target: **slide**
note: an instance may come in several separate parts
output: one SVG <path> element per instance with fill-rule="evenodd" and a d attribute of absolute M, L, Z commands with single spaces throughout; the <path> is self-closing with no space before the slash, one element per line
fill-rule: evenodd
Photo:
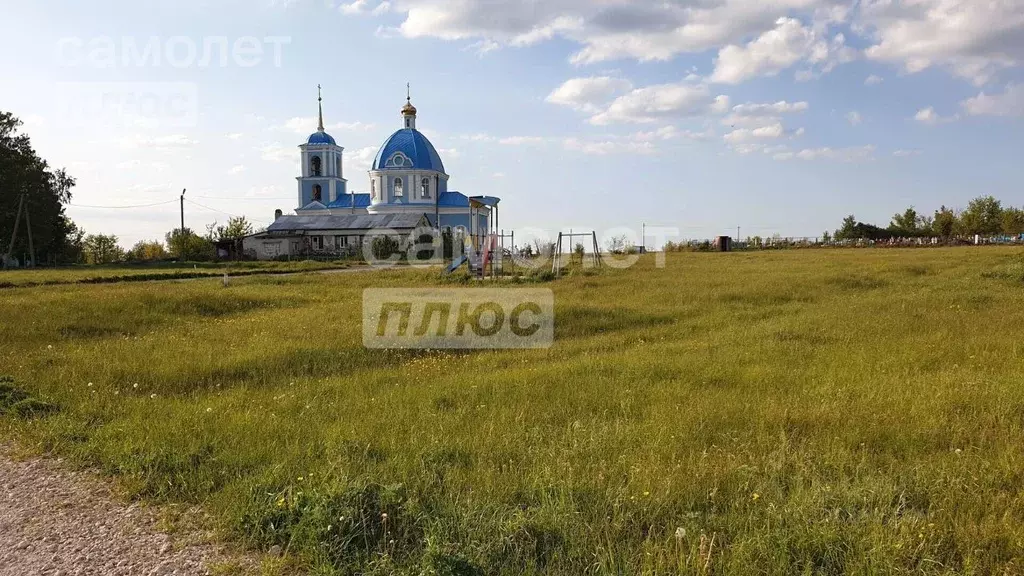
<path fill-rule="evenodd" d="M 468 256 L 464 254 L 457 260 L 450 265 L 447 269 L 447 273 L 451 273 L 458 269 L 461 265 L 469 260 Z"/>

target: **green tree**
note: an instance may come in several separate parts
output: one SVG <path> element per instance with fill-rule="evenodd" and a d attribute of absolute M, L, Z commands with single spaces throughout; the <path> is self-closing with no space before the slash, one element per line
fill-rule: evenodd
<path fill-rule="evenodd" d="M 852 214 L 843 219 L 841 227 L 835 232 L 834 237 L 837 240 L 854 239 L 859 238 L 856 236 L 855 229 L 857 222 L 856 217 Z"/>
<path fill-rule="evenodd" d="M 151 261 L 160 260 L 165 258 L 169 255 L 163 244 L 157 240 L 148 241 L 144 240 L 139 240 L 127 254 L 126 259 L 134 261 Z"/>
<path fill-rule="evenodd" d="M 62 169 L 52 170 L 47 163 L 36 154 L 27 135 L 19 132 L 22 122 L 10 113 L 0 111 L 0 254 L 7 251 L 21 196 L 25 195 L 25 209 L 31 222 L 33 245 L 35 252 L 32 256 L 37 262 L 57 261 L 69 254 L 74 254 L 75 250 L 67 246 L 69 235 L 73 233 L 73 223 L 64 215 L 64 207 L 70 200 L 75 180 Z M 25 214 L 23 213 L 12 254 L 27 254 L 29 250 Z"/>
<path fill-rule="evenodd" d="M 212 242 L 207 238 L 201 237 L 188 228 L 183 229 L 177 228 L 165 234 L 166 244 L 171 256 L 181 260 L 197 260 L 202 261 L 214 259 L 215 251 Z"/>
<path fill-rule="evenodd" d="M 90 264 L 109 264 L 122 261 L 124 258 L 124 251 L 118 244 L 118 238 L 114 235 L 87 235 L 84 240 L 84 253 L 86 262 Z"/>
<path fill-rule="evenodd" d="M 237 240 L 252 234 L 254 229 L 253 225 L 248 221 L 244 215 L 237 217 L 230 217 L 225 226 L 218 226 L 216 222 L 207 226 L 207 236 L 212 241 Z"/>
<path fill-rule="evenodd" d="M 931 227 L 932 234 L 944 238 L 949 238 L 953 236 L 958 224 L 958 218 L 954 211 L 943 205 L 940 209 L 935 211 Z"/>
<path fill-rule="evenodd" d="M 962 234 L 972 235 L 976 234 L 983 235 L 994 235 L 1000 233 L 1002 226 L 1002 209 L 1000 201 L 992 196 L 983 196 L 971 200 L 966 210 L 961 213 L 959 220 L 960 227 L 958 231 Z"/>
<path fill-rule="evenodd" d="M 1009 235 L 1018 235 L 1024 233 L 1024 210 L 1014 207 L 1010 207 L 1003 210 L 1001 217 L 1001 233 Z"/>
<path fill-rule="evenodd" d="M 904 236 L 914 236 L 918 234 L 919 215 L 912 205 L 902 213 L 895 214 L 892 218 L 889 228 L 891 232 Z"/>

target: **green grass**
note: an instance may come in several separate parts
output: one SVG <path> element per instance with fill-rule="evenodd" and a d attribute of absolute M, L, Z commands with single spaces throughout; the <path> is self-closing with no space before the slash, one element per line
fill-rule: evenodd
<path fill-rule="evenodd" d="M 632 269 L 571 274 L 555 282 L 556 343 L 549 351 L 370 351 L 361 346 L 360 306 L 363 287 L 444 285 L 436 271 L 406 270 L 357 274 L 241 277 L 224 289 L 217 280 L 14 288 L 0 294 L 0 373 L 13 375 L 15 390 L 52 408 L 44 414 L 0 416 L 0 432 L 37 451 L 52 452 L 112 474 L 135 496 L 160 503 L 201 503 L 225 537 L 264 551 L 276 543 L 312 574 L 1015 574 L 1024 569 L 1024 282 L 1014 274 L 1023 260 L 1019 248 L 956 248 L 927 250 L 834 250 L 717 254 L 670 254 L 665 269 L 655 269 L 650 255 Z"/>
<path fill-rule="evenodd" d="M 96 266 L 80 266 L 0 271 L 0 289 L 7 288 L 71 284 L 115 283 L 120 282 L 221 277 L 225 272 L 237 276 L 265 274 L 279 274 L 348 268 L 351 262 L 320 262 L 314 261 L 268 262 L 245 261 L 241 262 L 209 263 L 199 262 Z"/>

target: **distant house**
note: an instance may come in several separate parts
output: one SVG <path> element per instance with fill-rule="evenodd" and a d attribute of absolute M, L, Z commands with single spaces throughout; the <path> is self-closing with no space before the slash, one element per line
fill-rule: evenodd
<path fill-rule="evenodd" d="M 400 213 L 394 214 L 318 214 L 281 215 L 263 232 L 245 237 L 243 241 L 243 253 L 263 260 L 284 257 L 336 256 L 341 257 L 361 254 L 363 244 L 366 239 L 384 234 L 403 237 L 408 237 L 415 229 L 434 228 L 430 218 L 424 213 Z"/>

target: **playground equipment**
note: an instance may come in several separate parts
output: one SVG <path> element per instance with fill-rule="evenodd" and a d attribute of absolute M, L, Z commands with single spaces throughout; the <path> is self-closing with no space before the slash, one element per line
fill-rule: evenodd
<path fill-rule="evenodd" d="M 590 238 L 592 242 L 591 263 L 593 267 L 600 267 L 602 263 L 600 252 L 596 235 L 596 230 L 589 233 L 559 233 L 553 257 L 552 271 L 555 276 L 559 276 L 563 265 L 562 258 L 563 254 L 563 239 L 568 238 L 571 246 L 574 237 Z M 584 264 L 586 263 L 586 252 L 584 251 Z"/>

